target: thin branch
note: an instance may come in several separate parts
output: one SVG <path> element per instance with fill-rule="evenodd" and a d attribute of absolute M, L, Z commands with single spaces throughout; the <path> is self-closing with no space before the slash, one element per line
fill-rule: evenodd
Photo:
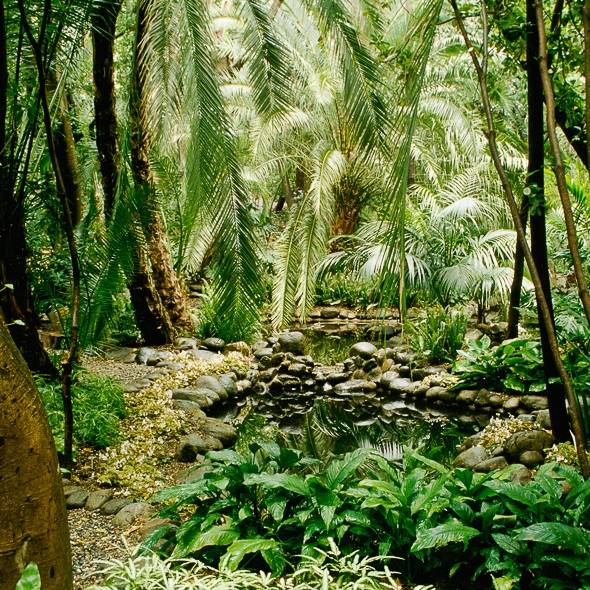
<path fill-rule="evenodd" d="M 551 317 L 550 311 L 526 236 L 510 181 L 503 165 L 497 148 L 495 128 L 485 75 L 465 27 L 462 17 L 455 0 L 450 0 L 460 30 L 476 71 L 480 88 L 484 110 L 488 126 L 488 143 L 491 156 L 501 181 L 502 186 L 506 195 L 519 242 L 523 249 L 525 258 L 534 286 L 541 314 L 541 318 L 545 325 L 552 354 L 565 390 L 575 439 L 579 461 L 583 475 L 586 479 L 590 477 L 590 467 L 585 448 L 585 442 L 579 414 L 579 408 L 570 378 L 561 359 L 554 326 Z"/>

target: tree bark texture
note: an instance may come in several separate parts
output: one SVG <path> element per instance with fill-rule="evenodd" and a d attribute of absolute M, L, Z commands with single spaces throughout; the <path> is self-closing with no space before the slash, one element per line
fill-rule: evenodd
<path fill-rule="evenodd" d="M 154 179 L 151 168 L 149 156 L 150 150 L 150 139 L 146 124 L 147 119 L 145 89 L 140 53 L 143 49 L 149 2 L 140 0 L 138 11 L 135 62 L 134 66 L 130 108 L 131 130 L 130 136 L 132 167 L 136 191 L 140 193 L 142 205 L 141 212 L 141 221 L 148 248 L 148 253 L 151 264 L 153 280 L 163 305 L 174 328 L 184 331 L 193 331 L 194 325 L 188 311 L 188 301 L 174 270 L 167 242 L 167 238 L 159 212 Z"/>
<path fill-rule="evenodd" d="M 18 348 L 25 358 L 30 369 L 35 372 L 56 377 L 57 372 L 41 342 L 38 331 L 40 324 L 34 305 L 26 271 L 27 247 L 25 231 L 23 202 L 15 188 L 14 167 L 10 161 L 14 151 L 11 147 L 16 143 L 17 137 L 16 129 L 12 129 L 7 140 L 8 99 L 9 81 L 5 13 L 4 2 L 0 0 L 0 290 L 0 302 L 1 314 L 9 325 L 9 329 Z M 14 285 L 12 289 L 4 286 L 8 284 Z M 25 325 L 14 324 L 18 320 Z"/>
<path fill-rule="evenodd" d="M 13 590 L 25 566 L 32 561 L 39 566 L 43 590 L 72 590 L 71 558 L 65 502 L 55 446 L 45 410 L 30 372 L 3 322 L 0 318 L 0 499 L 0 521 L 1 525 L 0 544 L 0 588 Z"/>
<path fill-rule="evenodd" d="M 477 74 L 488 130 L 488 145 L 493 162 L 500 178 L 503 189 L 507 199 L 518 239 L 521 243 L 534 286 L 538 301 L 540 318 L 545 324 L 551 352 L 564 388 L 576 444 L 577 454 L 583 476 L 587 479 L 590 477 L 590 466 L 586 452 L 586 442 L 580 418 L 580 413 L 571 379 L 562 361 L 554 327 L 551 318 L 550 309 L 544 294 L 541 282 L 520 218 L 520 214 L 508 176 L 504 167 L 498 151 L 495 134 L 495 126 L 488 92 L 485 72 L 480 63 L 463 22 L 463 18 L 455 0 L 450 0 L 456 21 L 475 68 Z M 485 12 L 485 2 L 482 6 L 482 12 Z M 487 35 L 486 29 L 483 35 Z"/>
<path fill-rule="evenodd" d="M 553 331 L 555 329 L 548 261 L 545 206 L 544 164 L 545 158 L 543 88 L 539 66 L 539 39 L 535 6 L 535 0 L 527 0 L 527 75 L 528 87 L 527 91 L 528 111 L 528 151 L 529 155 L 527 185 L 531 191 L 530 197 L 535 205 L 530 211 L 531 251 L 549 310 Z M 545 324 L 542 320 L 539 325 L 545 373 L 547 382 L 547 394 L 553 434 L 558 442 L 571 441 L 571 436 L 563 386 L 560 382 L 551 383 L 559 374 L 552 353 Z"/>
<path fill-rule="evenodd" d="M 119 139 L 117 120 L 114 68 L 114 42 L 117 19 L 122 5 L 122 0 L 115 0 L 111 2 L 98 2 L 93 4 L 92 23 L 94 99 L 96 139 L 104 198 L 104 206 L 105 216 L 109 218 L 114 208 L 116 193 L 120 172 Z"/>

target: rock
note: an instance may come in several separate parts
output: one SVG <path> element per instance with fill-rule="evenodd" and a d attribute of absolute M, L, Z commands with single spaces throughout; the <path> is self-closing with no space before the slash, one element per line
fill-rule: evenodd
<path fill-rule="evenodd" d="M 509 397 L 503 404 L 504 409 L 508 410 L 509 411 L 513 411 L 517 409 L 519 407 L 520 403 L 520 398 L 516 397 Z"/>
<path fill-rule="evenodd" d="M 375 382 L 379 382 L 382 376 L 382 369 L 378 366 L 367 372 L 365 378 L 369 381 Z"/>
<path fill-rule="evenodd" d="M 373 357 L 373 355 L 376 355 L 378 351 L 377 347 L 369 342 L 359 342 L 352 346 L 349 353 L 351 357 L 356 356 L 360 357 L 362 359 L 367 360 Z"/>
<path fill-rule="evenodd" d="M 482 473 L 490 473 L 491 471 L 504 469 L 509 466 L 504 456 L 497 456 L 492 458 L 485 460 L 475 466 L 474 471 Z"/>
<path fill-rule="evenodd" d="M 216 353 L 208 350 L 193 349 L 188 351 L 188 354 L 194 358 L 200 360 L 210 360 L 214 357 Z"/>
<path fill-rule="evenodd" d="M 177 410 L 181 410 L 189 412 L 196 412 L 201 411 L 200 405 L 194 401 L 192 401 L 181 399 L 175 399 L 173 402 L 173 408 Z"/>
<path fill-rule="evenodd" d="M 522 397 L 521 401 L 524 407 L 530 410 L 544 410 L 548 408 L 548 401 L 547 397 L 543 396 L 528 395 Z"/>
<path fill-rule="evenodd" d="M 399 377 L 394 379 L 388 380 L 387 384 L 387 388 L 393 393 L 397 394 L 406 393 L 412 393 L 416 387 L 410 379 L 404 378 Z M 381 380 L 381 384 L 384 385 L 383 378 Z"/>
<path fill-rule="evenodd" d="M 457 396 L 456 401 L 457 403 L 465 405 L 469 405 L 473 404 L 475 400 L 478 393 L 477 390 L 461 390 Z"/>
<path fill-rule="evenodd" d="M 320 310 L 320 317 L 324 319 L 333 319 L 338 317 L 340 312 L 341 311 L 337 308 L 333 307 L 325 307 Z"/>
<path fill-rule="evenodd" d="M 346 381 L 349 377 L 349 373 L 345 372 L 341 372 L 335 371 L 337 372 L 328 373 L 325 378 L 327 382 L 333 385 Z"/>
<path fill-rule="evenodd" d="M 78 486 L 77 486 L 70 484 L 66 486 L 64 486 L 63 490 L 64 496 L 66 499 L 70 495 L 83 489 Z"/>
<path fill-rule="evenodd" d="M 483 334 L 480 330 L 476 329 L 472 329 L 472 330 L 467 331 L 465 335 L 465 340 L 479 340 L 483 335 Z"/>
<path fill-rule="evenodd" d="M 303 377 L 307 373 L 308 369 L 306 365 L 302 363 L 291 363 L 286 373 L 299 377 Z"/>
<path fill-rule="evenodd" d="M 367 331 L 367 335 L 372 339 L 377 341 L 381 341 L 386 340 L 392 337 L 396 334 L 396 327 L 388 324 L 379 324 L 381 325 L 371 326 Z"/>
<path fill-rule="evenodd" d="M 517 419 L 521 421 L 521 422 L 534 423 L 536 419 L 535 415 L 524 413 L 517 415 Z"/>
<path fill-rule="evenodd" d="M 477 406 L 487 406 L 491 404 L 489 402 L 491 397 L 491 393 L 486 389 L 481 388 L 477 393 L 473 402 Z"/>
<path fill-rule="evenodd" d="M 529 483 L 532 479 L 532 475 L 529 469 L 523 466 L 523 467 L 516 470 L 512 472 L 507 477 L 512 481 L 521 485 L 525 485 Z"/>
<path fill-rule="evenodd" d="M 225 353 L 232 352 L 237 352 L 242 354 L 245 356 L 251 356 L 251 351 L 250 347 L 247 343 L 242 341 L 226 344 L 224 351 Z"/>
<path fill-rule="evenodd" d="M 212 376 L 205 375 L 198 378 L 195 384 L 197 389 L 204 389 L 209 390 L 215 392 L 222 401 L 228 398 L 228 394 L 222 386 L 219 381 L 216 377 Z"/>
<path fill-rule="evenodd" d="M 66 498 L 66 509 L 72 509 L 83 508 L 85 505 L 90 493 L 80 489 L 69 494 Z"/>
<path fill-rule="evenodd" d="M 350 395 L 353 393 L 360 393 L 365 392 L 372 391 L 376 389 L 376 384 L 372 382 L 364 380 L 350 380 L 336 385 L 333 390 L 336 395 Z"/>
<path fill-rule="evenodd" d="M 254 355 L 255 359 L 261 359 L 264 357 L 268 357 L 272 358 L 273 353 L 273 349 L 268 347 L 264 347 L 266 348 L 262 348 L 255 350 Z"/>
<path fill-rule="evenodd" d="M 194 462 L 198 454 L 204 454 L 210 450 L 210 448 L 199 434 L 191 434 L 182 438 L 179 443 L 175 453 L 175 460 L 181 462 Z"/>
<path fill-rule="evenodd" d="M 146 519 L 154 513 L 155 509 L 150 505 L 144 502 L 136 502 L 124 506 L 116 515 L 112 521 L 114 525 L 122 527 L 127 526 L 139 519 L 143 520 Z"/>
<path fill-rule="evenodd" d="M 219 439 L 207 435 L 203 435 L 203 440 L 207 446 L 207 450 L 205 454 L 210 451 L 218 451 L 223 449 L 224 447 L 222 443 Z"/>
<path fill-rule="evenodd" d="M 489 405 L 495 408 L 502 407 L 504 403 L 504 398 L 500 395 L 491 393 L 493 394 L 490 396 L 488 401 Z"/>
<path fill-rule="evenodd" d="M 410 393 L 416 397 L 420 398 L 424 398 L 426 393 L 430 388 L 427 384 L 423 384 L 419 382 L 418 383 L 414 388 L 413 391 L 407 392 Z"/>
<path fill-rule="evenodd" d="M 224 348 L 226 344 L 222 338 L 211 337 L 206 339 L 201 344 L 207 349 L 214 352 L 221 352 Z"/>
<path fill-rule="evenodd" d="M 100 509 L 100 513 L 104 515 L 112 515 L 116 514 L 124 507 L 132 503 L 132 500 L 128 499 L 118 498 L 107 501 Z"/>
<path fill-rule="evenodd" d="M 396 363 L 404 366 L 408 366 L 413 363 L 416 355 L 408 350 L 401 349 L 397 349 L 395 353 L 395 359 Z"/>
<path fill-rule="evenodd" d="M 146 364 L 149 366 L 157 366 L 159 362 L 165 361 L 169 361 L 173 360 L 174 356 L 172 352 L 163 350 L 165 351 L 159 351 L 155 354 L 147 358 Z"/>
<path fill-rule="evenodd" d="M 175 340 L 175 345 L 181 350 L 196 349 L 198 344 L 196 340 L 192 338 L 181 337 Z"/>
<path fill-rule="evenodd" d="M 279 336 L 278 342 L 280 346 L 280 350 L 285 353 L 290 352 L 296 355 L 304 355 L 304 335 L 298 331 L 284 333 Z"/>
<path fill-rule="evenodd" d="M 568 482 L 564 480 L 560 480 L 560 484 L 562 491 L 562 499 L 568 495 L 574 488 L 574 486 Z"/>
<path fill-rule="evenodd" d="M 532 430 L 515 433 L 503 445 L 506 452 L 512 458 L 517 459 L 526 451 L 535 451 L 542 452 L 544 449 L 552 446 L 554 442 L 553 436 L 544 430 Z"/>
<path fill-rule="evenodd" d="M 236 383 L 230 376 L 226 375 L 221 375 L 218 379 L 218 381 L 221 386 L 226 392 L 229 398 L 237 396 L 238 392 L 237 388 Z"/>
<path fill-rule="evenodd" d="M 236 442 L 237 436 L 237 432 L 235 428 L 229 424 L 224 423 L 219 420 L 208 418 L 200 423 L 199 426 L 200 431 L 210 436 L 219 440 L 225 448 L 232 446 Z"/>
<path fill-rule="evenodd" d="M 143 347 L 138 351 L 136 360 L 137 364 L 141 364 L 146 365 L 149 358 L 157 354 L 159 352 L 153 348 Z"/>
<path fill-rule="evenodd" d="M 271 367 L 271 368 L 265 371 L 260 374 L 260 381 L 264 382 L 265 383 L 269 383 L 275 378 L 278 373 L 278 369 L 275 367 Z"/>
<path fill-rule="evenodd" d="M 252 387 L 252 383 L 248 380 L 246 379 L 242 379 L 236 382 L 236 386 L 238 390 L 239 393 L 246 391 L 247 391 Z"/>
<path fill-rule="evenodd" d="M 352 380 L 360 380 L 364 381 L 368 379 L 366 379 L 366 374 L 362 369 L 358 369 L 353 372 L 352 377 L 351 375 Z"/>
<path fill-rule="evenodd" d="M 413 375 L 415 379 L 420 380 L 430 376 L 448 376 L 448 371 L 443 367 L 425 367 L 414 369 Z"/>
<path fill-rule="evenodd" d="M 86 510 L 91 511 L 97 510 L 101 508 L 106 502 L 112 499 L 114 492 L 112 489 L 102 489 L 93 492 L 89 495 L 84 506 Z"/>
<path fill-rule="evenodd" d="M 442 401 L 446 403 L 454 403 L 456 400 L 457 395 L 456 392 L 450 391 L 444 388 L 439 388 L 443 391 L 439 391 L 438 396 L 438 398 Z"/>
<path fill-rule="evenodd" d="M 425 395 L 426 399 L 438 399 L 440 393 L 442 393 L 446 392 L 446 389 L 442 387 L 431 387 L 427 390 Z"/>
<path fill-rule="evenodd" d="M 211 407 L 213 404 L 213 397 L 216 393 L 206 389 L 188 389 L 184 390 L 172 390 L 172 400 L 187 400 L 196 403 L 202 409 Z"/>
<path fill-rule="evenodd" d="M 529 468 L 533 468 L 543 463 L 544 459 L 543 455 L 537 451 L 525 451 L 519 457 L 518 461 L 524 465 Z"/>
<path fill-rule="evenodd" d="M 536 422 L 541 428 L 549 430 L 551 429 L 551 423 L 549 411 L 548 409 L 544 409 L 539 411 L 536 416 Z"/>
<path fill-rule="evenodd" d="M 474 469 L 479 464 L 488 459 L 488 455 L 486 451 L 483 447 L 473 446 L 457 456 L 453 462 L 453 467 L 460 468 Z"/>
<path fill-rule="evenodd" d="M 209 465 L 204 465 L 199 467 L 182 470 L 178 473 L 175 479 L 177 484 L 189 483 L 196 480 L 203 478 L 204 474 L 213 468 Z"/>
<path fill-rule="evenodd" d="M 122 361 L 134 353 L 132 348 L 124 347 L 108 351 L 104 355 L 105 359 L 110 360 L 120 360 Z"/>
<path fill-rule="evenodd" d="M 141 526 L 139 530 L 139 536 L 141 541 L 145 540 L 150 534 L 163 527 L 167 527 L 167 532 L 163 534 L 163 538 L 170 538 L 174 532 L 179 527 L 170 519 L 155 518 L 157 519 L 150 519 Z"/>
<path fill-rule="evenodd" d="M 395 380 L 399 378 L 399 373 L 395 371 L 386 371 L 382 374 L 380 382 L 383 387 L 389 390 L 390 388 L 390 384 Z"/>
<path fill-rule="evenodd" d="M 374 310 L 373 317 L 375 319 L 383 320 L 385 319 L 389 319 L 393 317 L 393 313 L 389 310 L 381 308 Z"/>

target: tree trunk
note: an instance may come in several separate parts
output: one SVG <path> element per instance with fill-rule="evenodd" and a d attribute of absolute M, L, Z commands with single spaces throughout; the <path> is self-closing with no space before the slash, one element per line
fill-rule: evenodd
<path fill-rule="evenodd" d="M 535 8 L 535 0 L 527 0 L 527 70 L 528 92 L 528 148 L 529 156 L 527 185 L 531 191 L 532 202 L 537 204 L 530 212 L 531 242 L 531 251 L 549 310 L 553 330 L 555 330 L 548 261 L 545 212 L 544 171 L 544 144 L 543 89 L 539 66 L 539 39 Z M 539 325 L 547 387 L 547 394 L 553 434 L 558 442 L 571 441 L 564 389 L 560 382 L 551 383 L 559 374 L 552 354 L 545 322 L 541 321 Z"/>
<path fill-rule="evenodd" d="M 24 220 L 24 205 L 15 187 L 15 178 L 11 160 L 14 150 L 8 148 L 15 145 L 17 140 L 16 130 L 12 129 L 8 141 L 6 137 L 6 130 L 8 114 L 8 75 L 7 46 L 4 2 L 0 0 L 0 309 L 18 348 L 25 358 L 30 369 L 35 372 L 57 377 L 57 372 L 41 342 L 38 332 L 40 324 L 34 305 L 26 272 L 27 249 Z M 20 326 L 14 321 L 23 322 Z M 12 288 L 5 287 L 12 284 Z"/>
<path fill-rule="evenodd" d="M 586 452 L 586 441 L 582 427 L 579 408 L 571 379 L 563 364 L 549 307 L 543 291 L 542 284 L 533 259 L 520 218 L 520 214 L 508 176 L 502 162 L 497 146 L 495 132 L 495 125 L 487 87 L 486 68 L 487 56 L 484 51 L 484 68 L 480 63 L 464 24 L 463 18 L 455 0 L 450 0 L 457 23 L 474 66 L 477 74 L 488 130 L 488 144 L 492 160 L 500 178 L 509 206 L 518 239 L 520 241 L 535 289 L 539 305 L 539 315 L 546 327 L 550 349 L 565 391 L 576 445 L 576 450 L 582 473 L 585 479 L 590 478 L 590 466 Z M 484 40 L 487 36 L 487 28 L 484 26 Z M 485 3 L 482 3 L 482 11 L 485 15 Z M 483 47 L 487 47 L 488 43 L 484 42 Z"/>
<path fill-rule="evenodd" d="M 151 264 L 154 283 L 163 305 L 174 328 L 191 332 L 195 327 L 188 312 L 188 298 L 182 289 L 174 269 L 167 243 L 167 237 L 162 224 L 157 202 L 154 180 L 149 159 L 150 139 L 145 123 L 147 119 L 144 80 L 139 52 L 143 49 L 149 0 L 139 0 L 136 40 L 136 52 L 133 73 L 130 110 L 131 128 L 130 136 L 132 167 L 136 191 L 140 194 L 142 202 L 142 224 L 148 247 L 148 253 Z"/>
<path fill-rule="evenodd" d="M 39 568 L 43 590 L 72 590 L 72 576 L 68 526 L 65 504 L 55 446 L 46 413 L 31 374 L 0 318 L 0 498 L 0 520 L 2 527 L 0 538 L 0 589 L 14 589 L 22 571 L 29 562 L 35 562 Z"/>
<path fill-rule="evenodd" d="M 104 205 L 105 217 L 109 218 L 114 208 L 117 186 L 120 173 L 119 150 L 119 136 L 118 132 L 114 72 L 114 42 L 117 18 L 122 6 L 122 0 L 115 0 L 111 2 L 100 2 L 94 3 L 92 17 L 93 67 L 95 117 L 96 138 L 104 199 Z"/>
<path fill-rule="evenodd" d="M 358 191 L 345 186 L 337 191 L 335 201 L 335 219 L 330 231 L 331 236 L 351 235 L 355 233 L 359 223 L 362 204 L 362 196 Z"/>

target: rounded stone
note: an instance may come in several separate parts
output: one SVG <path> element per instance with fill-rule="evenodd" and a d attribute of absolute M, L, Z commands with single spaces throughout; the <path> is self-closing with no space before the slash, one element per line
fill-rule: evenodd
<path fill-rule="evenodd" d="M 461 390 L 457 396 L 456 401 L 457 403 L 465 405 L 469 405 L 473 404 L 476 397 L 478 393 L 477 390 Z"/>
<path fill-rule="evenodd" d="M 520 398 L 516 397 L 510 397 L 505 401 L 503 405 L 504 409 L 505 409 L 509 411 L 513 411 L 515 410 L 519 407 L 520 403 Z"/>
<path fill-rule="evenodd" d="M 521 454 L 519 458 L 519 462 L 529 468 L 533 468 L 543 463 L 544 461 L 543 455 L 537 451 L 526 451 Z"/>
<path fill-rule="evenodd" d="M 113 524 L 120 527 L 127 526 L 140 519 L 142 520 L 147 518 L 153 514 L 155 510 L 152 506 L 144 502 L 135 502 L 137 503 L 132 503 L 125 506 L 119 511 L 113 519 Z"/>
<path fill-rule="evenodd" d="M 149 358 L 157 354 L 159 352 L 153 348 L 143 347 L 138 350 L 136 360 L 137 364 L 141 364 L 146 365 Z"/>
<path fill-rule="evenodd" d="M 210 450 L 203 439 L 199 434 L 191 434 L 181 439 L 175 453 L 175 460 L 182 462 L 194 462 L 197 456 L 201 453 L 205 453 Z"/>
<path fill-rule="evenodd" d="M 547 397 L 543 396 L 528 395 L 522 397 L 521 400 L 524 407 L 530 410 L 544 410 L 548 408 L 548 401 Z"/>
<path fill-rule="evenodd" d="M 116 514 L 124 507 L 132 503 L 132 500 L 129 499 L 117 498 L 108 501 L 100 507 L 100 513 L 104 515 L 112 515 Z"/>
<path fill-rule="evenodd" d="M 194 349 L 187 351 L 189 355 L 198 360 L 211 360 L 216 354 L 211 351 L 207 350 Z"/>
<path fill-rule="evenodd" d="M 541 410 L 537 413 L 536 418 L 536 423 L 542 428 L 547 430 L 551 429 L 551 421 L 549 411 L 548 409 L 544 410 Z"/>
<path fill-rule="evenodd" d="M 205 434 L 217 439 L 226 447 L 232 446 L 236 442 L 237 436 L 237 432 L 235 428 L 229 424 L 224 423 L 218 420 L 211 418 L 209 418 L 199 423 L 199 430 Z"/>
<path fill-rule="evenodd" d="M 532 479 L 532 475 L 529 469 L 523 466 L 523 467 L 516 470 L 512 472 L 507 477 L 512 481 L 521 485 L 525 485 L 529 483 Z"/>
<path fill-rule="evenodd" d="M 84 506 L 86 510 L 91 511 L 97 510 L 101 508 L 106 502 L 112 499 L 114 493 L 112 489 L 101 489 L 103 490 L 98 490 L 91 493 L 86 501 L 85 506 Z"/>
<path fill-rule="evenodd" d="M 222 338 L 211 337 L 204 340 L 202 344 L 209 350 L 215 352 L 221 352 L 224 348 L 226 344 Z"/>
<path fill-rule="evenodd" d="M 488 455 L 486 451 L 483 447 L 473 446 L 457 456 L 453 462 L 453 467 L 460 468 L 474 469 L 479 464 L 488 459 Z"/>
<path fill-rule="evenodd" d="M 221 375 L 218 379 L 219 383 L 226 392 L 229 397 L 233 397 L 237 396 L 238 392 L 237 388 L 236 383 L 229 375 Z"/>
<path fill-rule="evenodd" d="M 377 354 L 378 350 L 376 346 L 369 342 L 359 342 L 352 346 L 349 353 L 351 357 L 358 356 L 363 359 L 367 360 L 371 358 Z"/>
<path fill-rule="evenodd" d="M 324 319 L 333 319 L 338 317 L 340 312 L 341 311 L 337 308 L 333 307 L 325 307 L 320 310 L 320 317 Z"/>
<path fill-rule="evenodd" d="M 554 442 L 554 436 L 543 430 L 530 430 L 513 434 L 504 444 L 504 448 L 510 457 L 517 459 L 526 451 L 537 451 L 541 453 L 543 449 L 551 447 Z"/>
<path fill-rule="evenodd" d="M 230 343 L 225 346 L 224 351 L 225 353 L 232 352 L 237 352 L 245 356 L 250 356 L 251 352 L 250 346 L 246 342 L 238 341 L 239 342 Z"/>
<path fill-rule="evenodd" d="M 504 469 L 508 467 L 508 463 L 504 456 L 497 456 L 492 458 L 485 460 L 475 466 L 474 471 L 482 473 L 490 473 L 491 471 Z"/>
<path fill-rule="evenodd" d="M 85 505 L 90 493 L 83 490 L 77 490 L 67 496 L 66 501 L 66 509 L 72 509 L 83 508 Z"/>
<path fill-rule="evenodd" d="M 285 353 L 290 352 L 296 355 L 304 354 L 304 335 L 298 331 L 294 331 L 292 332 L 288 332 L 280 335 L 278 339 L 278 343 L 280 346 L 280 350 Z"/>
<path fill-rule="evenodd" d="M 199 377 L 195 383 L 196 389 L 204 389 L 209 390 L 214 392 L 218 395 L 221 400 L 227 399 L 228 395 L 227 391 L 225 390 L 216 377 L 207 375 Z"/>

